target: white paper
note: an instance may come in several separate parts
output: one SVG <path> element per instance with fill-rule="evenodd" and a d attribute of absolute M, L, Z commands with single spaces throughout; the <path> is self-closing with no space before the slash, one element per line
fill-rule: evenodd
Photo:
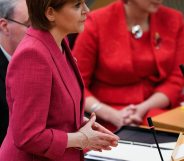
<path fill-rule="evenodd" d="M 95 157 L 95 156 L 86 155 L 85 158 L 85 159 L 89 159 L 101 161 L 116 161 L 118 160 L 104 158 Z"/>
<path fill-rule="evenodd" d="M 146 147 L 137 145 L 123 144 L 119 143 L 117 147 L 112 149 L 111 151 L 105 151 L 101 152 L 91 151 L 88 152 L 87 155 L 92 156 L 108 158 L 123 160 L 132 161 L 159 161 L 161 160 L 160 157 L 158 150 L 155 148 Z M 172 150 L 161 150 L 164 160 L 165 161 L 169 161 L 171 160 Z"/>
<path fill-rule="evenodd" d="M 169 142 L 167 143 L 159 143 L 159 147 L 161 148 L 165 148 L 172 149 L 174 150 L 176 145 L 176 142 Z M 156 147 L 156 144 L 152 144 L 152 146 Z"/>
<path fill-rule="evenodd" d="M 176 152 L 175 160 L 176 159 L 178 159 L 184 157 L 184 144 L 181 144 L 181 145 L 177 147 Z"/>

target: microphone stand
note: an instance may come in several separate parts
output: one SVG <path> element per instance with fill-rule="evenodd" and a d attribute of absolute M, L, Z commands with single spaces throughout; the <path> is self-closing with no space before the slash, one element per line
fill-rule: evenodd
<path fill-rule="evenodd" d="M 151 117 L 149 117 L 147 118 L 148 124 L 149 126 L 154 138 L 157 148 L 158 149 L 161 160 L 161 161 L 165 161 L 163 159 L 163 156 L 162 156 L 160 148 L 156 137 L 156 134 L 153 124 Z"/>

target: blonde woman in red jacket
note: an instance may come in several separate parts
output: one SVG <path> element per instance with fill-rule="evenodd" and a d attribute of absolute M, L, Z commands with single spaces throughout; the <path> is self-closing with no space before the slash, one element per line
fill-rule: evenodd
<path fill-rule="evenodd" d="M 95 112 L 101 120 L 105 121 L 106 126 L 108 122 L 118 127 L 127 124 L 137 125 L 145 122 L 146 115 L 152 116 L 177 105 L 177 101 L 180 94 L 183 83 L 183 79 L 178 67 L 179 64 L 184 61 L 184 33 L 183 18 L 181 13 L 170 8 L 165 7 L 161 5 L 162 0 L 125 0 L 127 1 L 118 0 L 108 6 L 93 12 L 89 16 L 86 23 L 86 29 L 78 38 L 73 53 L 78 61 L 78 65 L 83 77 L 86 88 L 86 106 L 85 108 L 87 112 Z"/>

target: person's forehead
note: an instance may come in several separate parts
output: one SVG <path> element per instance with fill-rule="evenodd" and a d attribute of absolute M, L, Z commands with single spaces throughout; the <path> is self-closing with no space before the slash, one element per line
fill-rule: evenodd
<path fill-rule="evenodd" d="M 15 5 L 14 9 L 13 16 L 23 17 L 28 18 L 28 13 L 27 6 L 25 0 L 18 0 L 16 4 Z"/>

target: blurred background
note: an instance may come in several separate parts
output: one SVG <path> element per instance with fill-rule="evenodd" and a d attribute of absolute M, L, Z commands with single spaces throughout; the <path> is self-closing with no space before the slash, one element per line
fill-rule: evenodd
<path fill-rule="evenodd" d="M 91 11 L 107 5 L 113 2 L 113 1 L 117 1 L 115 0 L 86 0 L 86 2 Z M 184 0 L 164 0 L 164 3 L 163 4 L 170 7 L 174 8 L 183 12 L 184 14 Z M 73 49 L 74 44 L 77 36 L 77 34 L 70 34 L 69 36 L 68 34 L 69 44 L 71 49 Z"/>
<path fill-rule="evenodd" d="M 91 10 L 93 10 L 99 8 L 108 4 L 116 0 L 88 0 L 86 1 Z M 184 0 L 164 0 L 164 5 L 177 9 L 183 12 L 184 14 Z"/>

